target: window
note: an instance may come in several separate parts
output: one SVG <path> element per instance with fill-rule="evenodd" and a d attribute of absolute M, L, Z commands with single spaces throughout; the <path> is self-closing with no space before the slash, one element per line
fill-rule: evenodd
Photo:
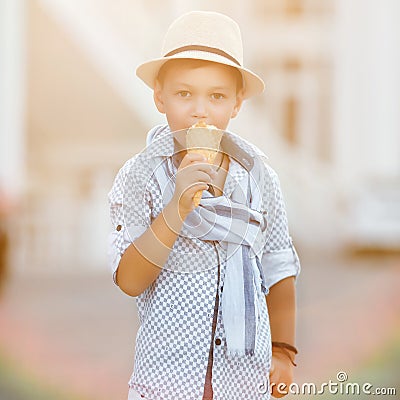
<path fill-rule="evenodd" d="M 292 145 L 296 144 L 297 140 L 296 130 L 298 117 L 299 107 L 297 99 L 292 96 L 284 100 L 284 108 L 283 112 L 284 122 L 284 135 L 286 140 Z"/>
<path fill-rule="evenodd" d="M 302 0 L 285 0 L 285 1 L 281 3 L 285 3 L 284 8 L 284 13 L 289 17 L 296 17 L 301 15 L 304 11 L 304 1 Z"/>

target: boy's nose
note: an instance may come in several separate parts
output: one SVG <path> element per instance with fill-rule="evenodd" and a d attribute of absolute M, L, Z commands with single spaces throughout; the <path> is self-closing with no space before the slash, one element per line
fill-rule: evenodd
<path fill-rule="evenodd" d="M 197 99 L 195 103 L 194 102 L 193 117 L 200 119 L 203 118 L 207 118 L 208 116 L 207 108 L 205 100 L 201 99 Z"/>

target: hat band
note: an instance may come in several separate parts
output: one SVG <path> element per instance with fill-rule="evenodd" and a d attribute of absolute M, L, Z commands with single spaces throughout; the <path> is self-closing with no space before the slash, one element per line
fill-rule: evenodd
<path fill-rule="evenodd" d="M 241 67 L 241 64 L 233 57 L 224 51 L 217 48 L 205 46 L 195 45 L 187 45 L 189 46 L 185 46 L 175 49 L 164 55 L 164 57 L 167 57 L 172 56 L 179 53 L 187 51 L 201 51 L 213 53 L 224 57 L 228 59 L 236 64 Z"/>

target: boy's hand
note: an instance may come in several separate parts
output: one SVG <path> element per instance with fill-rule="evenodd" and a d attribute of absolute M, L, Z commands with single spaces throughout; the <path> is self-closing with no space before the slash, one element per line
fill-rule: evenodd
<path fill-rule="evenodd" d="M 195 193 L 200 190 L 206 190 L 216 175 L 212 165 L 208 164 L 206 160 L 202 155 L 194 153 L 187 153 L 182 160 L 177 172 L 175 190 L 172 201 L 176 203 L 181 217 L 184 221 L 186 217 L 195 207 L 193 200 Z"/>
<path fill-rule="evenodd" d="M 286 355 L 278 350 L 274 350 L 272 356 L 272 362 L 269 376 L 270 380 L 270 384 L 272 387 L 272 395 L 276 398 L 280 398 L 288 394 L 290 384 L 293 382 L 293 366 L 292 364 Z"/>

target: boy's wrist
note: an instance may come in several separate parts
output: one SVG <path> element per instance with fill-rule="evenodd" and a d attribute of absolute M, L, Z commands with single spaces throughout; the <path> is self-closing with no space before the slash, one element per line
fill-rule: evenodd
<path fill-rule="evenodd" d="M 279 342 L 273 341 L 272 344 L 272 354 L 282 359 L 286 359 L 289 362 L 294 366 L 298 366 L 297 365 L 294 361 L 295 356 L 298 352 L 297 348 L 295 346 L 288 344 L 284 342 Z"/>
<path fill-rule="evenodd" d="M 162 212 L 164 220 L 169 229 L 175 233 L 179 234 L 187 214 L 186 215 L 180 210 L 179 206 L 179 202 L 176 201 L 174 197 L 164 208 Z"/>
<path fill-rule="evenodd" d="M 285 364 L 286 364 L 291 367 L 297 366 L 297 365 L 293 360 L 292 358 L 282 351 L 278 349 L 273 349 L 272 354 L 272 356 L 276 359 L 278 359 Z"/>
<path fill-rule="evenodd" d="M 170 208 L 172 213 L 174 213 L 176 217 L 178 217 L 182 225 L 188 215 L 191 211 L 192 210 L 187 210 L 181 206 L 181 202 L 174 195 L 171 200 L 169 204 L 166 207 Z"/>

